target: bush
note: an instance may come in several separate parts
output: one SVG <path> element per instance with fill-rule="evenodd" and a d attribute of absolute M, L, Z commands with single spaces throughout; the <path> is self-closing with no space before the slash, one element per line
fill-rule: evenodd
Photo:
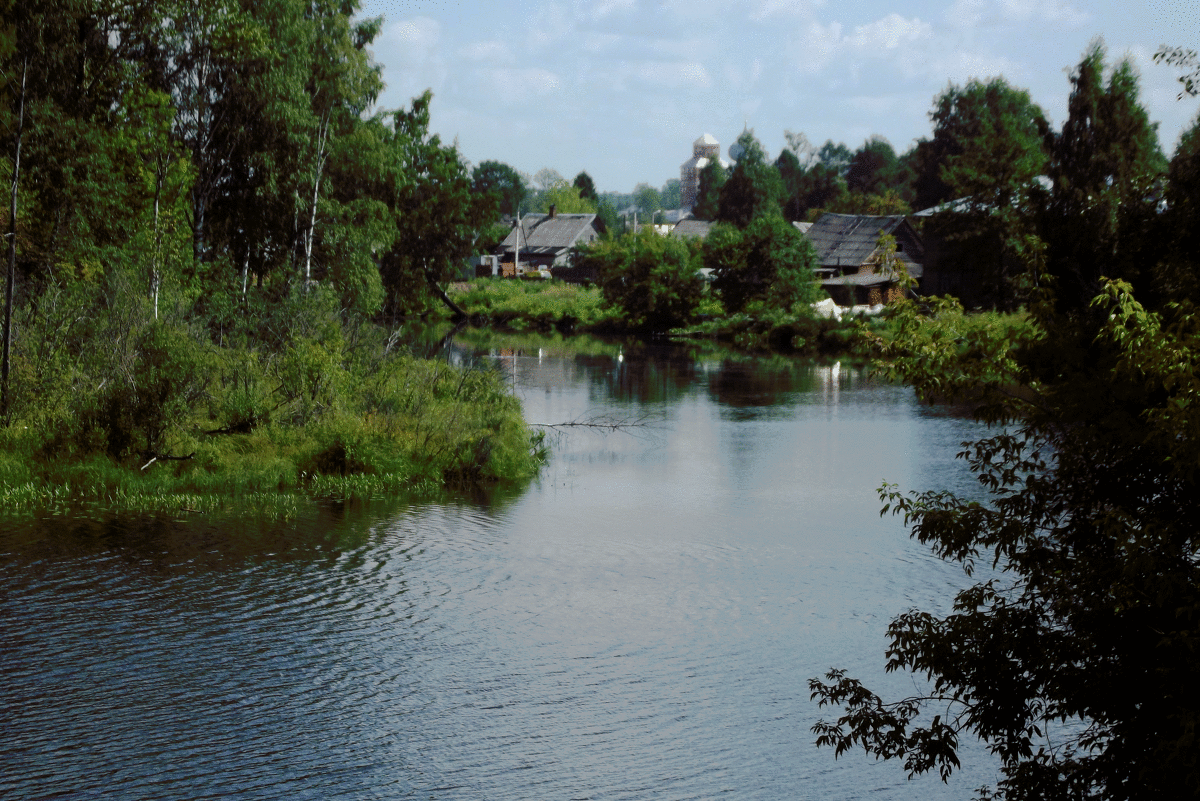
<path fill-rule="evenodd" d="M 596 270 L 604 299 L 620 313 L 627 326 L 638 330 L 664 331 L 691 322 L 704 293 L 704 285 L 698 273 L 697 247 L 692 243 L 674 238 L 661 236 L 648 228 L 610 240 L 599 240 L 581 249 L 577 257 L 577 266 Z"/>
<path fill-rule="evenodd" d="M 741 311 L 750 301 L 759 300 L 776 309 L 788 311 L 798 304 L 807 305 L 817 301 L 821 295 L 813 273 L 817 258 L 811 244 L 796 228 L 776 215 L 767 214 L 754 218 L 744 230 L 725 223 L 715 226 L 704 242 L 702 256 L 703 265 L 714 272 L 714 288 L 719 291 L 725 307 L 731 312 Z"/>

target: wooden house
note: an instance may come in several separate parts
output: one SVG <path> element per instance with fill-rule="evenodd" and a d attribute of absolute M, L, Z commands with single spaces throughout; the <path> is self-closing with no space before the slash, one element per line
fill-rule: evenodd
<path fill-rule="evenodd" d="M 526 214 L 497 248 L 495 254 L 500 257 L 502 275 L 514 277 L 527 271 L 569 267 L 571 251 L 577 246 L 594 240 L 601 234 L 596 214 L 558 214 L 552 205 L 548 214 Z"/>
<path fill-rule="evenodd" d="M 921 236 L 903 215 L 887 216 L 854 215 L 825 213 L 803 233 L 813 245 L 818 257 L 817 277 L 825 291 L 841 306 L 886 304 L 900 298 L 902 271 L 919 283 L 923 277 L 925 254 Z M 884 234 L 894 238 L 896 248 L 893 263 L 886 265 L 878 242 Z"/>

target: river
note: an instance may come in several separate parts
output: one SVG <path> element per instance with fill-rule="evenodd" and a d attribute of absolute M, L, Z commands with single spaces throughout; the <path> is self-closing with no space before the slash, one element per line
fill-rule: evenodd
<path fill-rule="evenodd" d="M 918 404 L 909 389 L 873 380 L 863 368 L 773 358 L 757 360 L 669 348 L 597 346 L 588 354 L 528 340 L 479 352 L 452 345 L 450 358 L 495 364 L 536 423 L 546 424 L 553 455 L 541 478 L 525 491 L 432 504 L 398 502 L 322 507 L 289 522 L 68 519 L 5 526 L 0 538 L 0 799 L 950 799 L 994 780 L 994 766 L 978 745 L 966 747 L 967 766 L 946 785 L 934 776 L 907 781 L 902 766 L 815 748 L 810 727 L 823 713 L 810 701 L 806 681 L 836 665 L 894 693 L 914 692 L 912 679 L 882 673 L 889 618 L 914 606 L 941 612 L 966 577 L 909 539 L 900 519 L 880 516 L 877 489 L 884 480 L 912 489 L 946 488 L 977 495 L 956 450 L 982 429 L 958 414 Z"/>

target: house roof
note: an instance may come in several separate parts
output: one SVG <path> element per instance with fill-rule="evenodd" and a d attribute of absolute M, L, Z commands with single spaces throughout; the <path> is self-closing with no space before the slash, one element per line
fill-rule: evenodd
<path fill-rule="evenodd" d="M 520 248 L 523 253 L 538 254 L 559 253 L 576 245 L 590 230 L 595 231 L 596 214 L 557 214 L 552 217 L 547 214 L 526 214 L 521 220 Z M 518 239 L 518 231 L 515 226 L 498 248 L 504 251 L 515 251 Z"/>
<path fill-rule="evenodd" d="M 671 236 L 678 238 L 689 238 L 693 237 L 702 239 L 706 237 L 714 224 L 713 222 L 691 218 L 680 220 L 674 227 L 671 232 Z"/>
<path fill-rule="evenodd" d="M 906 246 L 896 254 L 911 276 L 919 278 L 923 272 L 924 255 L 919 236 L 903 215 L 884 216 L 854 215 L 825 213 L 804 234 L 814 246 L 821 266 L 825 268 L 843 268 L 856 267 L 870 262 L 876 254 L 878 238 L 884 233 L 906 241 L 897 243 Z"/>

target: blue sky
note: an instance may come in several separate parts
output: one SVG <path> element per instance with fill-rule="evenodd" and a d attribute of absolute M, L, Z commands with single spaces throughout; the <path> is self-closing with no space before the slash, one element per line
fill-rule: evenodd
<path fill-rule="evenodd" d="M 747 125 L 774 158 L 785 145 L 784 131 L 803 132 L 812 142 L 839 141 L 854 149 L 874 133 L 886 137 L 899 153 L 932 130 L 928 115 L 935 96 L 951 84 L 1000 75 L 1029 92 L 1057 128 L 1065 118 L 1070 71 L 1094 37 L 1103 36 L 1111 62 L 1128 55 L 1141 72 L 1142 97 L 1168 154 L 1200 109 L 1198 99 L 1178 100 L 1177 72 L 1151 62 L 1153 53 L 1163 42 L 1200 49 L 1200 2 L 1157 1 L 1088 3 L 1081 0 L 920 0 L 906 4 L 809 0 L 363 0 L 363 16 L 385 16 L 385 27 L 372 48 L 387 85 L 379 107 L 398 108 L 427 88 L 433 91 L 431 130 L 458 145 L 471 164 L 497 159 L 529 174 L 550 166 L 568 179 L 585 169 L 601 191 L 631 191 L 639 181 L 661 187 L 690 155 L 692 141 L 707 131 L 726 148 Z"/>

